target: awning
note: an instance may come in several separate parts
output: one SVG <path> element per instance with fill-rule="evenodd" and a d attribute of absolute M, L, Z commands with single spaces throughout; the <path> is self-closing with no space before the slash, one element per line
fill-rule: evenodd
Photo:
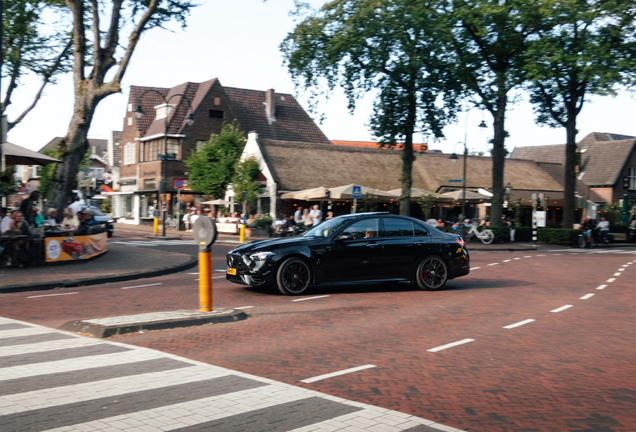
<path fill-rule="evenodd" d="M 351 200 L 352 198 L 354 184 L 347 185 L 329 188 L 322 187 L 287 193 L 281 195 L 281 199 L 291 199 L 312 201 L 325 200 Z M 362 186 L 360 186 L 362 196 L 371 200 L 392 200 L 397 199 L 399 195 L 373 188 Z M 325 190 L 329 190 L 330 194 L 330 198 L 325 198 Z"/>
<path fill-rule="evenodd" d="M 45 155 L 8 142 L 2 143 L 2 154 L 6 165 L 48 165 L 48 164 L 60 162 L 59 160 Z"/>

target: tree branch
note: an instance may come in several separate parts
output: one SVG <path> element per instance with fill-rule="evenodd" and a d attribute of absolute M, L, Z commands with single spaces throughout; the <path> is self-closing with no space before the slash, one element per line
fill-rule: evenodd
<path fill-rule="evenodd" d="M 72 10 L 74 24 L 73 28 L 74 50 L 74 64 L 73 68 L 74 72 L 74 82 L 76 86 L 80 85 L 84 81 L 85 75 L 84 69 L 85 67 L 86 40 L 85 36 L 84 13 L 84 6 L 82 0 L 65 0 L 66 5 Z"/>
<path fill-rule="evenodd" d="M 11 72 L 10 81 L 4 101 L 2 108 L 4 114 L 7 107 L 12 103 L 11 99 L 13 91 L 17 88 L 17 80 L 20 74 L 20 70 L 22 57 L 22 46 L 24 42 L 24 34 L 20 39 L 17 46 L 16 53 L 16 59 L 15 66 Z"/>
<path fill-rule="evenodd" d="M 97 0 L 91 0 L 91 4 L 93 19 L 94 46 L 93 49 L 94 67 L 94 71 L 98 71 L 101 67 L 102 57 L 102 51 L 100 29 L 100 20 Z"/>

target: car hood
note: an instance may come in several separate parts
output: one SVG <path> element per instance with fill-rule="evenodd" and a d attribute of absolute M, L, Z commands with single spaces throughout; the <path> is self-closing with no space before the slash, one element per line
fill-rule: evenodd
<path fill-rule="evenodd" d="M 231 251 L 230 253 L 237 252 L 244 253 L 248 252 L 263 251 L 271 249 L 276 249 L 280 247 L 287 247 L 296 245 L 301 246 L 317 241 L 315 237 L 294 237 L 292 238 L 278 238 L 255 241 L 246 244 L 238 247 Z"/>

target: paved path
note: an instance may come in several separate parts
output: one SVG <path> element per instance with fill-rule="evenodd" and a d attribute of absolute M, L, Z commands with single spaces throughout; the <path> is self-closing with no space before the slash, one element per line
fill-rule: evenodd
<path fill-rule="evenodd" d="M 21 431 L 217 431 L 230 432 L 325 431 L 431 432 L 458 430 L 409 415 L 340 398 L 145 348 L 86 338 L 15 320 L 0 317 L 0 430 L 4 432 Z"/>

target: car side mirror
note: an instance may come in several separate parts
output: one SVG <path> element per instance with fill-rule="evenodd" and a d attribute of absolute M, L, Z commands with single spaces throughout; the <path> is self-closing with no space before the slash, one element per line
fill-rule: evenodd
<path fill-rule="evenodd" d="M 339 241 L 350 240 L 354 238 L 352 233 L 348 232 L 344 233 L 337 238 L 336 237 L 336 241 Z"/>

